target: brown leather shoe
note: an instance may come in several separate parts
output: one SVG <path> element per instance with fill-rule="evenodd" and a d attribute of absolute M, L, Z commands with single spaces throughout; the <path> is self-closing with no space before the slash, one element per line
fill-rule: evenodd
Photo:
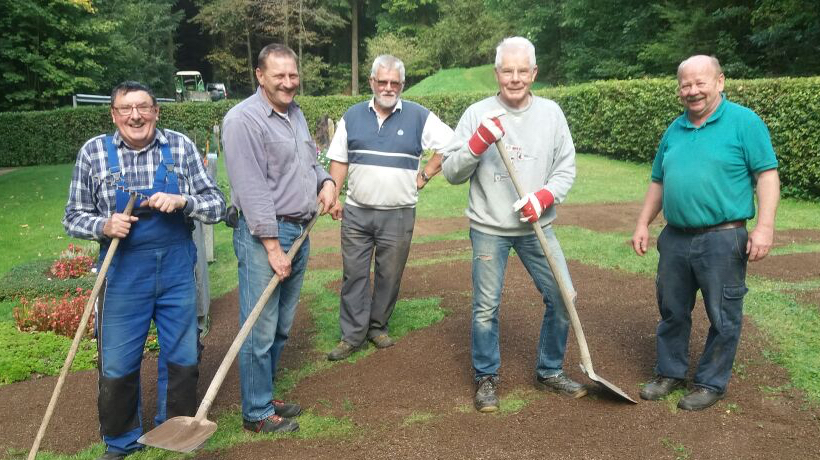
<path fill-rule="evenodd" d="M 679 401 L 678 406 L 680 409 L 693 411 L 705 409 L 713 405 L 725 396 L 725 392 L 719 392 L 703 387 L 695 386 L 693 390 L 691 391 Z"/>
<path fill-rule="evenodd" d="M 271 401 L 275 411 L 275 414 L 281 417 L 288 418 L 292 418 L 300 415 L 302 411 L 301 405 L 294 403 L 289 403 L 279 400 L 275 399 Z"/>
<path fill-rule="evenodd" d="M 377 348 L 381 349 L 390 347 L 395 344 L 394 340 L 387 334 L 381 334 L 374 337 L 368 338 Z"/>
<path fill-rule="evenodd" d="M 353 353 L 362 349 L 366 344 L 366 343 L 356 346 L 350 344 L 342 339 L 337 346 L 327 355 L 327 359 L 331 361 L 335 361 L 342 360 L 347 358 Z"/>

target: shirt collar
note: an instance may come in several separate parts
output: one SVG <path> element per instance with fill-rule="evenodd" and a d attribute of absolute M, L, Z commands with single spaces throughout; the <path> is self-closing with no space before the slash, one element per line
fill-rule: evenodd
<path fill-rule="evenodd" d="M 725 93 L 721 93 L 721 101 L 718 106 L 713 113 L 709 116 L 707 120 L 698 127 L 695 127 L 691 122 L 688 116 L 688 110 L 685 110 L 683 116 L 681 117 L 684 127 L 692 129 L 701 128 L 706 125 L 713 122 L 717 121 L 722 115 L 725 111 L 727 99 Z"/>
<path fill-rule="evenodd" d="M 262 93 L 265 89 L 261 86 L 258 86 L 255 94 L 258 100 L 257 102 L 262 106 L 265 112 L 266 116 L 270 117 L 277 113 L 273 107 L 267 99 Z M 291 111 L 295 108 L 300 108 L 299 104 L 294 100 L 288 105 L 287 114 L 290 115 Z"/>
<path fill-rule="evenodd" d="M 164 144 L 168 144 L 169 142 L 163 131 L 159 129 L 155 128 L 155 132 L 153 140 L 147 145 L 144 148 L 136 150 L 127 145 L 121 135 L 118 129 L 114 132 L 113 139 L 114 145 L 118 146 L 118 147 L 122 146 L 130 150 L 137 152 L 141 152 L 149 150 L 158 144 L 162 145 Z"/>

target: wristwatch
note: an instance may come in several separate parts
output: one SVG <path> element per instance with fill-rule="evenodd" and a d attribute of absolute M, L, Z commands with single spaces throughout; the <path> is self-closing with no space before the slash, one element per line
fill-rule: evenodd
<path fill-rule="evenodd" d="M 424 170 L 421 170 L 420 173 L 421 178 L 425 181 L 425 183 L 430 181 L 431 178 L 428 176 Z"/>

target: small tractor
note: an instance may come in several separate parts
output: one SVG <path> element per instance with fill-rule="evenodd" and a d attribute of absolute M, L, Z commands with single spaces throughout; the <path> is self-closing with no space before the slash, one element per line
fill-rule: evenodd
<path fill-rule="evenodd" d="M 200 72 L 196 71 L 178 71 L 175 76 L 175 98 L 177 102 L 189 101 L 208 102 L 212 100 L 210 92 L 206 91 L 205 84 Z"/>

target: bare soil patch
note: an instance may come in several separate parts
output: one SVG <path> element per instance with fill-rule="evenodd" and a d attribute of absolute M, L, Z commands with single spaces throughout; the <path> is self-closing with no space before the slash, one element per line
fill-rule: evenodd
<path fill-rule="evenodd" d="M 197 452 L 196 459 L 298 458 L 422 458 L 673 459 L 680 455 L 674 448 L 686 449 L 690 459 L 781 459 L 820 458 L 818 410 L 806 407 L 799 392 L 767 393 L 760 388 L 778 388 L 789 381 L 785 371 L 763 357 L 764 336 L 747 320 L 727 398 L 710 409 L 695 413 L 677 411 L 666 402 L 621 403 L 591 389 L 591 395 L 576 401 L 533 390 L 535 351 L 543 310 L 539 294 L 516 257 L 509 266 L 501 310 L 501 398 L 526 400 L 519 410 L 491 415 L 476 413 L 472 407 L 473 386 L 470 359 L 470 320 L 471 298 L 470 262 L 452 256 L 469 251 L 468 240 L 414 244 L 402 284 L 401 298 L 438 296 L 449 314 L 442 322 L 403 337 L 394 347 L 379 351 L 352 364 L 343 362 L 301 381 L 289 396 L 314 413 L 349 418 L 358 429 L 351 438 L 311 440 L 288 438 L 252 443 L 217 452 Z M 570 269 L 578 297 L 577 305 L 597 373 L 638 399 L 640 384 L 650 378 L 655 357 L 654 334 L 658 316 L 652 279 L 570 262 Z M 70 374 L 43 445 L 43 450 L 71 453 L 98 441 L 96 413 L 96 371 Z M 1 387 L 0 447 L 28 450 L 57 379 L 49 377 Z M 206 350 L 201 368 L 200 391 L 201 396 L 238 330 L 236 291 L 212 304 L 212 331 L 205 339 Z M 283 367 L 295 368 L 323 357 L 312 349 L 312 324 L 302 305 L 283 355 Z M 211 414 L 239 408 L 238 374 L 235 365 L 222 387 Z M 415 236 L 466 230 L 466 219 L 419 220 Z M 691 346 L 691 366 L 695 366 L 709 327 L 701 304 L 696 306 Z M 155 397 L 156 359 L 148 356 L 143 367 L 145 414 L 151 417 Z M 571 334 L 565 364 L 566 372 L 585 384 L 594 385 L 578 370 L 579 357 L 575 339 Z M 338 246 L 338 228 L 311 235 L 313 250 Z M 308 269 L 341 267 L 338 255 L 325 253 L 313 256 Z M 428 419 L 408 424 L 409 417 L 422 414 Z M 573 215 L 565 206 L 561 217 Z M 590 224 L 597 219 L 575 218 Z"/>
<path fill-rule="evenodd" d="M 762 276 L 767 278 L 793 282 L 806 280 L 820 278 L 820 253 L 816 252 L 804 253 L 768 256 L 761 261 L 749 263 L 746 271 L 750 274 Z"/>

